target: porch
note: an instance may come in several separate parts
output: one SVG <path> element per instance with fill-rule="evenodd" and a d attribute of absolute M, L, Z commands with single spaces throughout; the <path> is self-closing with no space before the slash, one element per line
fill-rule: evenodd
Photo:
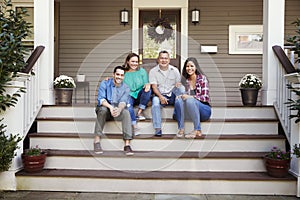
<path fill-rule="evenodd" d="M 194 56 L 200 59 L 211 82 L 214 115 L 211 121 L 204 124 L 206 134 L 201 138 L 191 141 L 175 139 L 176 127 L 170 116 L 170 111 L 166 111 L 165 137 L 158 139 L 152 137 L 151 116 L 148 109 L 148 121 L 143 124 L 145 134 L 134 139 L 134 147 L 138 154 L 129 159 L 121 153 L 122 142 L 118 136 L 120 128 L 113 123 L 106 128 L 107 136 L 103 142 L 108 152 L 102 157 L 92 155 L 92 130 L 95 116 L 93 112 L 97 86 L 100 80 L 111 75 L 110 67 L 123 62 L 125 56 L 130 50 L 137 51 L 131 37 L 134 33 L 133 27 L 138 21 L 132 20 L 132 26 L 120 26 L 116 16 L 107 15 L 99 26 L 94 25 L 88 38 L 84 24 L 87 20 L 80 21 L 80 14 L 74 18 L 74 12 L 80 11 L 84 15 L 94 7 L 99 8 L 98 1 L 89 1 L 89 5 L 82 1 L 67 1 L 62 1 L 62 15 L 59 51 L 53 51 L 57 44 L 52 39 L 55 34 L 53 18 L 56 10 L 52 1 L 35 1 L 35 24 L 36 28 L 35 45 L 45 45 L 46 49 L 36 67 L 36 76 L 26 82 L 34 85 L 28 85 L 28 93 L 24 95 L 19 105 L 8 114 L 8 124 L 26 136 L 31 125 L 35 120 L 39 124 L 36 132 L 30 135 L 30 146 L 38 145 L 50 150 L 45 172 L 31 176 L 21 171 L 16 174 L 22 167 L 20 161 L 21 147 L 8 176 L 1 174 L 0 188 L 11 190 L 90 191 L 105 191 L 114 190 L 128 192 L 137 191 L 141 192 L 178 193 L 178 185 L 184 185 L 185 189 L 181 193 L 234 194 L 270 194 L 299 196 L 298 176 L 299 168 L 297 159 L 293 158 L 291 171 L 293 175 L 281 180 L 271 178 L 266 175 L 262 157 L 273 145 L 288 149 L 294 144 L 299 142 L 299 127 L 288 119 L 288 111 L 284 103 L 289 94 L 285 87 L 286 81 L 283 77 L 285 73 L 271 49 L 273 44 L 283 45 L 284 30 L 291 31 L 288 20 L 294 20 L 294 9 L 299 1 L 281 0 L 248 1 L 246 6 L 241 6 L 246 2 L 233 1 L 217 2 L 210 4 L 206 1 L 188 1 L 188 5 L 181 10 L 185 13 L 184 23 L 186 27 L 184 30 L 189 36 L 182 45 L 182 60 L 188 56 Z M 263 24 L 266 37 L 263 55 L 228 55 L 228 24 Z M 79 73 L 85 73 L 90 86 L 90 105 L 75 105 L 68 107 L 54 107 L 54 93 L 52 84 L 55 75 L 66 74 L 74 77 Z M 258 107 L 253 108 L 242 107 L 238 87 L 239 79 L 246 73 L 255 73 L 264 79 L 264 87 L 259 97 Z M 190 23 L 188 10 L 195 6 L 207 8 L 203 10 L 205 19 L 199 27 Z M 217 54 L 200 54 L 200 44 L 218 44 L 219 50 Z M 124 7 L 131 7 L 131 1 L 122 1 L 122 5 L 114 6 L 110 10 L 118 11 Z M 235 17 L 228 19 L 221 13 L 210 11 L 214 5 L 219 11 L 224 8 L 227 14 Z M 108 35 L 116 35 L 110 39 L 105 33 L 107 26 L 111 28 Z M 286 1 L 289 15 L 285 18 L 284 5 Z M 156 170 L 166 160 L 166 169 Z M 278 128 L 278 123 L 282 124 L 285 136 Z M 241 13 L 247 13 L 244 19 L 239 20 Z M 107 3 L 103 8 L 110 8 L 112 3 Z M 138 7 L 133 7 L 133 16 L 137 11 Z M 98 17 L 102 19 L 103 14 L 111 11 L 104 11 Z M 135 173 L 142 168 L 146 173 Z M 236 11 L 231 8 L 236 5 L 236 9 L 247 8 Z M 23 122 L 20 126 L 15 126 L 17 121 Z M 135 188 L 128 188 L 129 181 Z M 154 1 L 155 8 L 159 5 L 158 1 Z M 261 8 L 250 14 L 257 6 Z M 218 33 L 211 38 L 211 32 Z M 125 162 L 124 168 L 117 168 Z M 60 52 L 58 60 L 54 58 Z M 94 35 L 101 35 L 101 40 Z M 91 182 L 96 185 L 88 187 Z M 83 23 L 78 27 L 75 23 Z M 203 188 L 195 187 L 202 184 Z M 229 4 L 226 9 L 223 4 Z M 220 32 L 213 32 L 220 28 Z M 23 116 L 30 114 L 29 118 Z M 124 172 L 130 170 L 134 173 Z M 53 186 L 49 188 L 48 182 Z M 98 13 L 97 10 L 90 13 Z"/>

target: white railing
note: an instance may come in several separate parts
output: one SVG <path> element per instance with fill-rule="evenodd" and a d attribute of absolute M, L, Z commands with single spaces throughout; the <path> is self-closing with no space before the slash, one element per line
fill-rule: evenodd
<path fill-rule="evenodd" d="M 42 105 L 42 102 L 40 96 L 40 79 L 41 69 L 40 64 L 39 55 L 36 55 L 36 61 L 32 69 L 31 74 L 20 74 L 22 75 L 26 77 L 27 77 L 24 83 L 24 87 L 26 88 L 26 93 L 20 98 L 24 98 L 19 102 L 23 102 L 23 121 L 23 135 L 26 135 L 31 127 Z"/>
<path fill-rule="evenodd" d="M 288 140 L 290 141 L 291 135 L 291 120 L 289 120 L 290 111 L 286 103 L 287 99 L 291 98 L 291 93 L 287 87 L 287 84 L 291 83 L 285 78 L 286 73 L 284 68 L 283 67 L 279 61 L 277 67 L 278 71 L 278 75 L 277 80 L 278 80 L 277 85 L 277 93 L 276 100 L 274 104 L 275 109 L 279 118 L 280 122 Z"/>
<path fill-rule="evenodd" d="M 277 77 L 278 82 L 277 83 L 277 93 L 276 100 L 274 104 L 278 116 L 283 129 L 288 140 L 291 145 L 292 132 L 299 128 L 294 122 L 294 121 L 289 118 L 291 111 L 286 103 L 289 99 L 293 99 L 297 98 L 291 91 L 287 86 L 289 84 L 293 86 L 297 83 L 299 83 L 299 73 L 297 73 L 294 64 L 295 57 L 291 47 L 286 47 L 284 51 L 277 46 L 273 49 L 278 58 L 278 66 L 275 68 L 278 70 Z M 299 84 L 296 85 L 299 87 Z M 277 48 L 277 50 L 274 49 Z"/>

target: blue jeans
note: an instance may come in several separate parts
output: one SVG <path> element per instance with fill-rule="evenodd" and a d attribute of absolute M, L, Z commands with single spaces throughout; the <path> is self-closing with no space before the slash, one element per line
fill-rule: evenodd
<path fill-rule="evenodd" d="M 151 108 L 153 124 L 154 129 L 161 129 L 162 125 L 161 110 L 161 106 L 174 105 L 176 96 L 181 94 L 183 93 L 183 89 L 182 87 L 178 88 L 175 87 L 172 92 L 171 96 L 170 97 L 165 95 L 162 95 L 168 100 L 168 104 L 166 105 L 161 105 L 160 102 L 159 98 L 156 96 L 155 95 L 152 99 L 152 108 Z"/>
<path fill-rule="evenodd" d="M 131 96 L 129 97 L 128 104 L 128 110 L 129 110 L 132 123 L 132 125 L 136 125 L 136 116 L 134 110 L 134 106 L 137 105 L 140 109 L 145 110 L 146 107 L 151 97 L 152 92 L 151 89 L 147 92 L 146 93 L 144 89 L 142 89 L 138 94 L 137 100 Z"/>
<path fill-rule="evenodd" d="M 178 129 L 184 129 L 184 119 L 189 119 L 193 120 L 194 130 L 201 130 L 200 122 L 202 121 L 206 121 L 210 118 L 211 114 L 211 108 L 210 106 L 203 103 L 194 98 L 186 98 L 188 99 L 184 100 L 181 98 L 177 98 L 175 101 L 174 117 L 175 117 L 178 123 Z"/>

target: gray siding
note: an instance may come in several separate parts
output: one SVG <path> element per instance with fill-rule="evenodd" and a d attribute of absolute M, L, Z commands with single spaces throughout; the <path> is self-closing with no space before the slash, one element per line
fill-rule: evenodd
<path fill-rule="evenodd" d="M 115 1 L 103 0 L 99 1 L 97 0 L 62 0 L 60 3 L 60 22 L 59 57 L 59 74 L 66 74 L 74 77 L 80 73 L 85 74 L 87 79 L 90 83 L 91 98 L 92 102 L 96 99 L 97 88 L 99 83 L 102 79 L 111 75 L 113 67 L 123 63 L 125 55 L 131 50 L 131 35 L 130 33 L 131 25 L 124 26 L 119 23 L 119 12 L 124 8 L 131 8 L 132 6 L 130 0 L 125 1 L 123 0 Z"/>
<path fill-rule="evenodd" d="M 121 9 L 126 8 L 130 10 L 130 21 L 132 16 L 131 7 L 132 7 L 131 0 L 100 0 L 60 0 L 60 7 L 59 73 L 74 76 L 79 73 L 86 74 L 91 88 L 92 102 L 96 99 L 97 88 L 100 80 L 110 75 L 114 66 L 122 64 L 126 55 L 131 49 L 131 24 L 124 26 L 119 24 L 119 13 Z M 263 19 L 263 0 L 190 0 L 189 3 L 190 10 L 197 8 L 201 11 L 200 17 L 201 23 L 195 26 L 191 23 L 189 15 L 189 47 L 188 54 L 197 58 L 210 81 L 210 87 L 212 102 L 213 106 L 224 105 L 241 105 L 241 99 L 238 84 L 242 76 L 247 73 L 254 73 L 261 77 L 262 75 L 262 55 L 228 55 L 228 25 L 249 25 L 262 24 Z M 286 0 L 286 34 L 294 34 L 294 27 L 290 24 L 299 14 L 300 0 Z M 218 46 L 218 54 L 200 54 L 200 44 L 214 44 Z M 261 97 L 259 94 L 258 105 L 261 101 Z"/>

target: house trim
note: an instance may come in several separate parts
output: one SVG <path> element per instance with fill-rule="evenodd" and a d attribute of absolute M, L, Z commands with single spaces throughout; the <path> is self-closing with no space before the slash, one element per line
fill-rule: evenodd
<path fill-rule="evenodd" d="M 177 0 L 179 1 L 167 0 L 163 1 L 157 0 L 150 1 L 146 0 L 133 0 L 132 17 L 132 38 L 134 38 L 132 41 L 132 51 L 136 53 L 138 53 L 139 47 L 139 31 L 138 33 L 139 25 L 139 11 L 145 9 L 162 8 L 169 9 L 180 8 L 181 12 L 181 31 L 180 29 L 181 37 L 181 50 L 180 48 L 181 54 L 181 66 L 183 66 L 184 62 L 188 55 L 188 0 Z"/>

